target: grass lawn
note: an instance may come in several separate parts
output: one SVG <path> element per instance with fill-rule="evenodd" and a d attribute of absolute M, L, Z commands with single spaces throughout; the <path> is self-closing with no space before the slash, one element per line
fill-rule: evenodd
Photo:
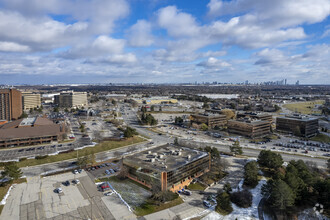
<path fill-rule="evenodd" d="M 78 155 L 82 156 L 99 153 L 100 152 L 107 151 L 118 148 L 126 146 L 132 144 L 134 144 L 145 141 L 140 137 L 136 136 L 132 138 L 131 138 L 121 141 L 108 141 L 95 145 L 97 146 L 85 148 L 78 151 Z M 32 166 L 61 161 L 66 160 L 73 159 L 77 157 L 77 153 L 76 151 L 72 151 L 72 152 L 60 154 L 52 156 L 42 159 L 29 159 L 18 162 L 17 165 L 20 167 Z"/>
<path fill-rule="evenodd" d="M 204 191 L 205 189 L 207 187 L 198 182 L 194 183 L 193 183 L 188 186 L 188 189 L 193 190 L 195 190 Z"/>
<path fill-rule="evenodd" d="M 139 207 L 138 206 L 135 210 L 135 214 L 138 216 L 142 216 L 150 214 L 156 212 L 176 206 L 184 202 L 183 201 L 179 196 L 178 198 L 166 203 L 159 205 L 157 205 L 153 203 L 149 200 L 145 203 Z"/>
<path fill-rule="evenodd" d="M 319 114 L 322 112 L 319 110 L 314 111 L 314 105 L 319 104 L 324 104 L 324 100 L 315 100 L 317 101 L 305 102 L 300 102 L 289 104 L 282 105 L 284 106 L 282 107 L 289 109 L 289 110 L 294 112 L 298 112 L 302 114 L 312 114 L 314 113 Z"/>
<path fill-rule="evenodd" d="M 321 133 L 316 136 L 311 138 L 310 140 L 315 141 L 321 142 L 328 143 L 330 142 L 330 137 L 327 135 Z"/>

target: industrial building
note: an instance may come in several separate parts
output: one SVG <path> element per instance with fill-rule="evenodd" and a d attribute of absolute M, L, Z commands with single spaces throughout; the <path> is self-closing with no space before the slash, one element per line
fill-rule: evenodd
<path fill-rule="evenodd" d="M 228 132 L 237 134 L 252 138 L 259 137 L 261 137 L 269 134 L 270 132 L 270 122 L 268 121 L 263 121 L 257 120 L 253 121 L 239 120 L 229 120 L 227 125 L 228 131 Z"/>
<path fill-rule="evenodd" d="M 272 122 L 273 120 L 272 115 L 268 114 L 261 113 L 249 112 L 237 112 L 237 116 L 238 120 L 240 118 L 256 120 L 259 120 Z"/>
<path fill-rule="evenodd" d="M 63 92 L 58 95 L 55 95 L 54 98 L 54 103 L 60 107 L 69 108 L 75 108 L 86 107 L 88 104 L 87 97 L 87 93 L 85 92 L 75 92 L 71 91 L 73 92 Z"/>
<path fill-rule="evenodd" d="M 226 125 L 227 123 L 226 115 L 222 114 L 215 114 L 205 113 L 203 114 L 194 114 L 190 115 L 190 120 L 191 126 L 199 128 L 202 123 L 206 124 L 209 128 L 214 128 L 215 126 L 222 127 Z"/>
<path fill-rule="evenodd" d="M 24 146 L 42 144 L 49 143 L 57 141 L 62 140 L 62 137 L 65 132 L 65 127 L 64 123 L 60 124 L 55 124 L 50 120 L 46 118 L 36 117 L 28 118 L 16 120 L 9 123 L 3 124 L 5 125 L 0 126 L 0 147 L 7 147 Z"/>
<path fill-rule="evenodd" d="M 28 110 L 41 107 L 41 98 L 40 94 L 24 92 L 22 93 L 23 109 L 24 110 Z"/>
<path fill-rule="evenodd" d="M 276 128 L 279 132 L 280 131 L 293 134 L 298 136 L 309 137 L 316 135 L 318 132 L 318 119 L 316 118 L 306 116 L 296 115 L 290 115 L 282 117 L 277 117 L 276 120 Z"/>
<path fill-rule="evenodd" d="M 210 170 L 211 162 L 210 155 L 206 152 L 196 150 L 189 148 L 168 144 L 167 145 L 161 146 L 126 157 L 123 160 L 123 165 L 127 170 L 127 177 L 150 188 L 155 187 L 159 187 L 160 190 L 164 191 L 169 190 L 175 193 L 191 183 L 193 179 L 199 177 Z"/>
<path fill-rule="evenodd" d="M 15 89 L 0 89 L 0 120 L 6 120 L 8 121 L 18 119 L 22 114 L 22 96 L 21 92 Z"/>

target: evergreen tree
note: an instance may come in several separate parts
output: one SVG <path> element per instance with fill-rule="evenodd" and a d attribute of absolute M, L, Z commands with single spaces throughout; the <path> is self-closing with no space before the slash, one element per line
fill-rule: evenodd
<path fill-rule="evenodd" d="M 272 152 L 273 151 L 267 150 L 263 150 L 259 153 L 258 160 L 259 165 L 264 167 L 276 169 L 282 166 L 283 162 L 282 156 L 280 154 Z"/>
<path fill-rule="evenodd" d="M 231 147 L 230 145 L 230 150 L 233 154 L 238 155 L 242 155 L 243 153 L 242 147 L 240 147 L 239 141 L 235 141 Z"/>
<path fill-rule="evenodd" d="M 251 161 L 245 165 L 244 180 L 244 184 L 248 186 L 250 186 L 254 188 L 258 183 L 258 171 L 257 162 L 255 161 Z"/>
<path fill-rule="evenodd" d="M 3 170 L 2 173 L 1 173 L 3 177 L 7 177 L 6 176 L 14 179 L 15 180 L 19 179 L 22 175 L 22 171 L 21 170 L 17 165 L 16 163 L 8 163 L 10 164 L 6 164 L 4 168 L 4 172 Z"/>
<path fill-rule="evenodd" d="M 223 192 L 219 194 L 217 198 L 217 202 L 216 211 L 220 213 L 221 214 L 226 215 L 230 214 L 233 210 L 232 205 L 230 200 L 230 196 L 227 192 Z"/>
<path fill-rule="evenodd" d="M 271 190 L 269 201 L 272 207 L 276 209 L 284 211 L 293 206 L 294 204 L 294 195 L 291 189 L 284 181 L 280 180 L 276 180 Z"/>

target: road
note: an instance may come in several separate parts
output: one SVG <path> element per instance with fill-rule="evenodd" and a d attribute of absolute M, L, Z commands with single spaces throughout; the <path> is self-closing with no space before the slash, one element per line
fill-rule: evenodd
<path fill-rule="evenodd" d="M 279 151 L 275 151 L 276 153 L 280 153 L 284 161 L 288 162 L 292 160 L 300 160 L 300 159 L 306 162 L 314 162 L 319 167 L 321 167 L 325 168 L 327 165 L 327 160 L 322 158 L 312 157 L 300 155 L 286 153 Z M 216 147 L 219 151 L 226 152 L 230 152 L 229 146 L 227 145 L 223 145 L 211 143 L 203 142 L 198 142 L 189 140 L 185 140 L 179 139 L 179 143 L 188 146 L 196 148 L 209 146 L 214 147 Z M 259 154 L 262 149 L 244 148 L 243 146 L 243 155 L 257 158 Z"/>
<path fill-rule="evenodd" d="M 154 143 L 153 147 L 156 146 L 168 143 L 172 143 L 174 139 L 173 137 L 166 135 L 159 135 L 159 134 L 149 130 L 145 126 L 141 126 L 138 121 L 137 115 L 131 107 L 127 106 L 121 105 L 123 118 L 127 125 L 132 127 L 136 129 L 141 135 L 150 137 Z M 31 176 L 54 170 L 66 168 L 71 165 L 73 160 L 31 167 L 23 168 L 24 175 Z M 314 162 L 320 167 L 326 167 L 326 159 L 322 159 L 314 157 L 308 157 L 280 152 L 279 152 L 282 156 L 284 161 L 297 160 L 301 159 L 306 162 L 309 161 Z M 132 150 L 133 147 L 127 146 L 119 149 L 115 149 L 111 151 L 101 153 L 96 155 L 96 160 L 101 161 L 116 157 L 116 155 L 126 153 Z M 193 146 L 215 146 L 220 151 L 229 152 L 229 146 L 209 143 L 205 143 L 197 142 L 193 141 Z M 252 157 L 257 157 L 262 149 L 257 149 L 243 148 L 244 155 Z M 144 144 L 136 144 L 134 148 L 142 150 L 152 146 L 143 143 Z"/>

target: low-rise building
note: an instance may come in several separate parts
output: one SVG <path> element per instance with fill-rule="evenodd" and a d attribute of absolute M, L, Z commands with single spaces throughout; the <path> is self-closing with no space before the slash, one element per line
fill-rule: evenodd
<path fill-rule="evenodd" d="M 251 112 L 237 112 L 237 118 L 243 118 L 247 119 L 267 121 L 272 122 L 273 120 L 272 115 L 270 114 L 259 113 Z"/>
<path fill-rule="evenodd" d="M 85 92 L 75 92 L 71 91 L 73 92 L 63 92 L 58 95 L 55 95 L 54 98 L 54 103 L 60 107 L 67 108 L 75 108 L 86 107 L 88 104 L 87 97 L 87 93 Z"/>
<path fill-rule="evenodd" d="M 0 128 L 0 148 L 5 147 L 24 146 L 41 144 L 55 142 L 63 139 L 63 135 L 65 132 L 65 127 L 64 123 L 60 124 L 55 124 L 50 120 L 46 118 L 36 117 L 32 118 L 28 118 L 16 120 L 12 122 L 4 124 Z"/>
<path fill-rule="evenodd" d="M 190 122 L 193 127 L 197 127 L 197 128 L 202 124 L 204 123 L 205 124 L 210 128 L 218 127 L 222 127 L 226 125 L 227 123 L 226 115 L 222 114 L 217 114 L 206 113 L 202 114 L 192 114 L 190 117 Z"/>
<path fill-rule="evenodd" d="M 309 137 L 316 135 L 318 132 L 318 119 L 313 117 L 304 116 L 298 115 L 286 115 L 288 116 L 281 117 L 277 117 L 276 120 L 276 128 L 279 132 L 280 131 L 293 134 L 298 136 Z"/>
<path fill-rule="evenodd" d="M 228 132 L 237 134 L 252 138 L 259 137 L 261 137 L 269 134 L 270 132 L 270 122 L 268 121 L 263 121 L 257 120 L 253 121 L 239 120 L 229 120 L 227 125 L 228 131 Z"/>
<path fill-rule="evenodd" d="M 183 188 L 191 183 L 193 179 L 202 175 L 210 170 L 211 162 L 210 155 L 206 152 L 184 147 L 168 144 L 167 145 L 161 146 L 125 157 L 123 160 L 123 165 L 127 172 L 126 176 L 135 181 L 148 187 L 148 188 L 157 187 L 163 191 L 169 190 L 173 192 L 176 192 L 183 189 Z"/>
<path fill-rule="evenodd" d="M 22 94 L 23 110 L 28 110 L 41 107 L 41 98 L 40 94 L 32 93 L 23 92 Z"/>
<path fill-rule="evenodd" d="M 174 104 L 178 103 L 178 100 L 176 99 L 165 97 L 151 97 L 153 98 L 148 98 L 134 99 L 137 103 L 142 104 L 154 105 L 157 104 Z"/>

